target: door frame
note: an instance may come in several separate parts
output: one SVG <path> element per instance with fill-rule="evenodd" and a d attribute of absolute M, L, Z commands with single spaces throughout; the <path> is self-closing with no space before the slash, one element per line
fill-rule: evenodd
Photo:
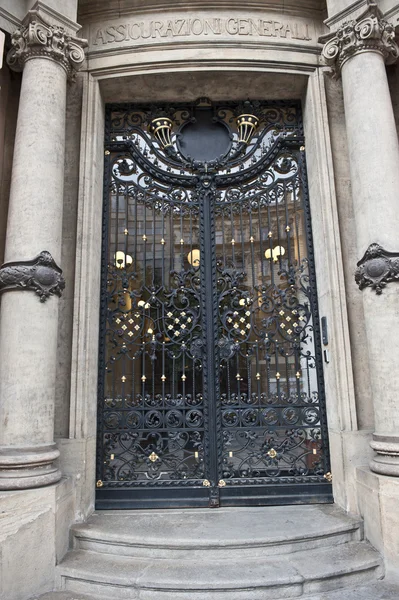
<path fill-rule="evenodd" d="M 75 290 L 69 439 L 59 440 L 63 473 L 77 477 L 77 492 L 78 514 L 85 516 L 93 510 L 94 500 L 98 350 L 101 235 L 102 224 L 98 198 L 102 198 L 104 108 L 105 100 L 118 100 L 120 76 L 133 78 L 151 74 L 156 78 L 158 73 L 167 73 L 171 81 L 179 82 L 186 72 L 192 79 L 204 69 L 200 58 L 177 66 L 172 64 L 161 66 L 148 63 L 117 72 L 112 64 L 95 72 L 95 65 L 91 65 L 91 71 L 78 75 L 83 84 L 83 113 L 81 137 L 77 246 L 75 270 Z M 358 437 L 344 280 L 332 157 L 323 73 L 312 60 L 307 65 L 303 53 L 298 53 L 298 68 L 292 63 L 288 69 L 246 62 L 245 72 L 260 79 L 278 75 L 278 87 L 285 81 L 287 90 L 297 88 L 299 78 L 303 79 L 302 97 L 307 151 L 309 194 L 313 224 L 313 233 L 320 314 L 328 316 L 330 339 L 329 346 L 330 362 L 323 364 L 327 398 L 333 399 L 327 405 L 334 494 L 335 502 L 356 512 L 355 462 L 350 470 L 346 466 L 359 451 L 360 443 L 367 457 L 368 437 Z M 216 60 L 206 66 L 217 87 L 223 77 L 237 74 L 238 81 L 242 81 L 241 92 L 246 98 L 247 86 L 241 60 L 233 59 L 221 69 Z M 275 92 L 273 86 L 265 85 L 265 99 Z M 115 92 L 109 92 L 115 81 Z"/>

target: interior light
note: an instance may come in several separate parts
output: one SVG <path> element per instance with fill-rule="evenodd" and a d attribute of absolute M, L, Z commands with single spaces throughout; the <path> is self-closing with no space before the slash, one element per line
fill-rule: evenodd
<path fill-rule="evenodd" d="M 285 253 L 285 248 L 282 246 L 278 245 L 272 249 L 268 248 L 265 252 L 265 258 L 269 260 L 273 259 L 273 262 L 277 262 L 279 256 L 283 256 Z"/>
<path fill-rule="evenodd" d="M 198 249 L 194 249 L 188 253 L 187 258 L 188 262 L 194 267 L 199 267 L 200 263 L 200 250 Z"/>
<path fill-rule="evenodd" d="M 121 269 L 122 269 L 126 268 L 132 264 L 133 260 L 132 256 L 126 254 L 122 251 L 117 251 L 114 256 L 116 268 Z"/>

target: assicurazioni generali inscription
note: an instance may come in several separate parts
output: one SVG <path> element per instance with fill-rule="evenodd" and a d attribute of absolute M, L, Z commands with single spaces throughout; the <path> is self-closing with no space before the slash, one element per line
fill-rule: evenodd
<path fill-rule="evenodd" d="M 96 47 L 111 44 L 119 44 L 132 41 L 181 38 L 196 36 L 221 37 L 225 38 L 238 36 L 268 38 L 275 38 L 288 40 L 313 41 L 312 26 L 308 23 L 295 21 L 254 18 L 235 17 L 227 18 L 198 18 L 179 18 L 163 20 L 134 21 L 97 28 L 92 36 L 92 46 Z"/>

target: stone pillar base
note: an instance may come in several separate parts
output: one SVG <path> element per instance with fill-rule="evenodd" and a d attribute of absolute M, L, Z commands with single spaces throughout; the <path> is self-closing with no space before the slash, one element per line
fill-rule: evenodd
<path fill-rule="evenodd" d="M 36 598 L 54 588 L 55 572 L 55 565 L 59 563 L 69 549 L 69 528 L 76 519 L 75 512 L 75 487 L 73 478 L 63 478 L 58 484 L 30 490 L 0 491 L 0 544 L 1 548 L 0 559 L 1 587 L 0 594 L 1 600 L 19 600 L 29 598 Z"/>
<path fill-rule="evenodd" d="M 52 445 L 21 448 L 0 447 L 0 490 L 11 490 L 37 488 L 58 482 L 61 477 L 61 472 L 53 463 L 59 456 L 59 451 L 53 443 Z"/>
<path fill-rule="evenodd" d="M 399 437 L 393 436 L 386 436 L 375 434 L 373 434 L 373 439 L 370 444 L 377 454 L 370 463 L 370 467 L 373 472 L 389 476 L 399 477 Z"/>
<path fill-rule="evenodd" d="M 360 513 L 364 520 L 365 536 L 384 557 L 387 574 L 391 576 L 399 574 L 399 478 L 389 477 L 371 472 L 367 467 L 357 467 L 356 472 L 357 490 Z"/>

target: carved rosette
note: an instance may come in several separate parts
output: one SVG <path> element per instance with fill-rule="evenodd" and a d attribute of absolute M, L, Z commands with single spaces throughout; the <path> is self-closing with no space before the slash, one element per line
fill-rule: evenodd
<path fill-rule="evenodd" d="M 5 263 L 0 268 L 0 292 L 11 290 L 32 290 L 40 297 L 40 301 L 45 302 L 52 295 L 61 296 L 62 291 L 65 287 L 65 280 L 62 274 L 62 270 L 58 267 L 50 253 L 46 251 L 42 251 L 37 257 L 29 261 L 18 261 Z"/>
<path fill-rule="evenodd" d="M 393 64 L 397 59 L 399 55 L 399 48 L 395 41 L 395 29 L 392 24 L 382 19 L 382 13 L 375 4 L 371 4 L 366 12 L 359 19 L 346 22 L 334 33 L 320 38 L 320 42 L 326 42 L 322 51 L 322 55 L 326 64 L 330 66 L 334 69 L 337 76 L 339 75 L 343 65 L 347 60 L 356 54 L 367 51 L 373 51 L 381 53 L 384 59 L 387 64 Z"/>
<path fill-rule="evenodd" d="M 7 57 L 7 61 L 10 67 L 16 71 L 22 71 L 27 60 L 37 57 L 45 57 L 56 61 L 63 66 L 69 77 L 73 79 L 77 71 L 81 66 L 85 58 L 84 49 L 88 45 L 87 40 L 77 38 L 67 34 L 63 27 L 55 26 L 48 23 L 39 15 L 37 11 L 29 11 L 30 21 L 27 25 L 23 25 L 12 34 L 11 39 L 12 48 L 10 50 Z"/>
<path fill-rule="evenodd" d="M 386 251 L 379 244 L 375 243 L 369 246 L 361 260 L 357 264 L 357 268 L 355 274 L 355 280 L 361 290 L 369 286 L 379 294 L 381 294 L 384 287 L 390 282 L 395 281 L 399 281 L 399 253 L 394 253 Z"/>

